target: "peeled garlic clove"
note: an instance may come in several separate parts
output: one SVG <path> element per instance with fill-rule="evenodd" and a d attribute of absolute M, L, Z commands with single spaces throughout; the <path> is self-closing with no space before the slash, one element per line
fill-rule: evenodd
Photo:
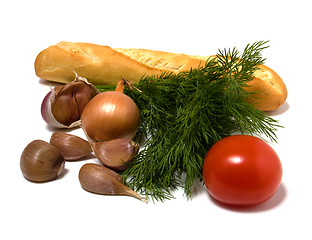
<path fill-rule="evenodd" d="M 41 108 L 41 114 L 46 123 L 54 127 L 59 128 L 70 128 L 75 127 L 80 125 L 80 118 L 83 110 L 89 101 L 95 96 L 99 93 L 99 90 L 93 85 L 88 82 L 87 79 L 81 77 L 76 74 L 76 77 L 74 81 L 65 85 L 56 87 L 49 92 L 45 97 L 42 103 Z"/>
<path fill-rule="evenodd" d="M 51 144 L 57 148 L 61 153 L 66 161 L 74 161 L 82 158 L 88 155 L 92 152 L 92 149 L 88 141 L 85 140 L 77 136 L 63 132 L 54 132 L 51 136 L 50 140 L 50 144 Z"/>
<path fill-rule="evenodd" d="M 146 201 L 146 199 L 134 191 L 123 184 L 121 176 L 112 170 L 109 169 L 102 165 L 91 163 L 87 163 L 80 168 L 79 175 L 79 180 L 82 187 L 85 190 L 93 193 L 107 195 L 122 195 L 131 196 L 143 201 Z"/>
<path fill-rule="evenodd" d="M 116 170 L 123 170 L 127 168 L 127 163 L 132 160 L 134 156 L 138 153 L 139 148 L 139 144 L 138 144 L 131 140 L 127 139 L 114 139 L 109 141 L 97 142 L 91 143 L 95 155 L 101 163 L 110 168 Z"/>
<path fill-rule="evenodd" d="M 25 178 L 31 181 L 36 182 L 45 182 L 53 180 L 57 178 L 62 172 L 64 168 L 65 163 L 63 157 L 57 148 L 46 142 L 41 140 L 34 140 L 26 146 L 21 155 L 20 162 L 20 167 L 23 174 Z"/>

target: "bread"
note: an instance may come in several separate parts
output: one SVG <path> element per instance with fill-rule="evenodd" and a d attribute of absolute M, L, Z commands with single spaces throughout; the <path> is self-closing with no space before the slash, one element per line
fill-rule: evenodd
<path fill-rule="evenodd" d="M 280 76 L 274 71 L 268 67 L 264 65 L 260 65 L 258 70 L 255 71 L 253 80 L 248 83 L 250 87 L 246 88 L 247 91 L 256 92 L 253 96 L 254 97 L 249 99 L 250 102 L 254 103 L 257 108 L 263 111 L 273 111 L 277 109 L 286 101 L 287 97 L 287 90 L 286 86 Z"/>
<path fill-rule="evenodd" d="M 164 72 L 171 72 L 176 73 L 189 70 L 204 65 L 208 57 L 202 56 L 194 56 L 182 54 L 178 54 L 160 51 L 141 49 L 133 49 L 113 48 L 105 46 L 87 43 L 79 43 L 61 42 L 40 52 L 36 58 L 35 63 L 35 71 L 37 76 L 43 79 L 56 82 L 65 83 L 71 82 L 75 77 L 75 72 L 79 75 L 88 79 L 88 81 L 96 85 L 112 84 L 116 84 L 121 77 L 125 77 L 132 82 L 136 83 L 145 75 L 159 75 Z M 281 78 L 271 69 L 266 66 L 261 65 L 255 73 L 255 77 L 249 84 L 251 85 L 245 90 L 259 92 L 256 99 L 250 99 L 260 110 L 267 111 L 277 110 L 286 100 L 287 96 L 287 89 Z"/>

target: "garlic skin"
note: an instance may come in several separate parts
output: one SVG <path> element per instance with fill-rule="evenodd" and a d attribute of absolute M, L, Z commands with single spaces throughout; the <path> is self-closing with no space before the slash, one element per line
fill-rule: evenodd
<path fill-rule="evenodd" d="M 52 112 L 51 107 L 51 99 L 53 95 L 54 97 L 54 91 L 53 89 L 45 96 L 41 105 L 41 113 L 42 117 L 46 123 L 56 128 L 66 128 L 68 127 L 58 122 L 55 118 Z"/>
<path fill-rule="evenodd" d="M 66 161 L 73 161 L 78 160 L 92 153 L 92 149 L 91 146 L 88 141 L 84 140 L 84 139 L 74 135 L 63 132 L 57 131 L 52 134 L 50 140 L 50 144 L 51 144 L 57 148 L 61 153 Z"/>
<path fill-rule="evenodd" d="M 26 146 L 21 155 L 20 160 L 20 167 L 23 174 L 25 178 L 31 181 L 36 182 L 45 182 L 53 180 L 57 178 L 62 172 L 64 168 L 65 162 L 63 157 L 57 148 L 46 142 L 41 140 L 34 140 Z"/>
<path fill-rule="evenodd" d="M 131 161 L 138 152 L 139 148 L 139 144 L 138 144 L 133 141 L 129 139 L 114 139 L 109 141 L 97 142 L 91 143 L 95 155 L 101 163 L 110 168 L 118 171 L 127 169 L 127 163 Z"/>
<path fill-rule="evenodd" d="M 146 201 L 146 199 L 134 191 L 123 184 L 123 181 L 121 176 L 112 170 L 109 169 L 102 165 L 91 163 L 87 163 L 82 166 L 79 172 L 79 180 L 82 187 L 85 190 L 92 193 L 106 195 L 122 195 L 131 196 L 136 198 L 142 201 Z"/>
<path fill-rule="evenodd" d="M 95 96 L 100 93 L 98 89 L 87 81 L 87 79 L 81 77 L 76 74 L 74 81 L 65 85 L 56 87 L 47 94 L 43 100 L 41 107 L 41 114 L 46 123 L 56 128 L 71 128 L 76 127 L 80 125 L 80 119 L 82 112 L 89 101 Z"/>

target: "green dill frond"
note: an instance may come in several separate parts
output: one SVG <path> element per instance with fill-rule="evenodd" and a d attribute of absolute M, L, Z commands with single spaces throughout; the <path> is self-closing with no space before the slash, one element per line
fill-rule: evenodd
<path fill-rule="evenodd" d="M 194 182 L 202 179 L 202 165 L 206 154 L 210 147 L 219 140 L 234 133 L 239 132 L 243 134 L 264 135 L 273 141 L 278 140 L 275 132 L 279 126 L 277 121 L 269 117 L 246 101 L 254 94 L 246 91 L 246 87 L 258 65 L 263 64 L 264 60 L 261 55 L 261 51 L 266 48 L 267 41 L 261 41 L 247 46 L 241 56 L 236 48 L 221 51 L 213 58 L 209 58 L 204 66 L 177 74 L 165 73 L 159 76 L 144 76 L 140 81 L 137 86 L 142 92 L 128 90 L 126 93 L 135 101 L 139 108 L 141 115 L 141 124 L 138 135 L 144 136 L 146 140 L 142 149 L 123 173 L 124 179 L 130 187 L 154 200 L 163 200 L 172 198 L 174 190 L 180 187 L 184 188 L 185 195 L 191 198 L 191 190 Z"/>
<path fill-rule="evenodd" d="M 116 85 L 96 85 L 96 88 L 101 92 L 110 91 L 114 91 L 116 87 Z"/>

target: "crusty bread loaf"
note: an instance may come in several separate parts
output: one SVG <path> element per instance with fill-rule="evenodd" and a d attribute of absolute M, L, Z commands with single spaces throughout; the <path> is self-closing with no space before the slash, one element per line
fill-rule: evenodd
<path fill-rule="evenodd" d="M 75 76 L 75 72 L 79 75 L 88 79 L 88 81 L 96 85 L 111 84 L 116 84 L 121 77 L 125 77 L 132 82 L 136 83 L 145 75 L 158 75 L 164 72 L 172 72 L 176 73 L 189 70 L 204 65 L 208 57 L 202 56 L 193 56 L 182 54 L 178 54 L 160 51 L 141 49 L 134 49 L 112 48 L 105 46 L 87 43 L 79 43 L 61 42 L 57 44 L 49 47 L 39 53 L 35 61 L 35 71 L 38 77 L 46 80 L 63 83 L 71 82 Z M 259 92 L 256 99 L 249 100 L 254 102 L 258 108 L 264 111 L 270 111 L 275 110 L 281 106 L 285 101 L 287 97 L 287 89 L 281 78 L 271 69 L 266 66 L 261 65 L 254 75 L 255 77 L 250 83 L 250 87 L 246 90 Z"/>
<path fill-rule="evenodd" d="M 250 98 L 249 101 L 255 104 L 256 107 L 264 111 L 272 111 L 277 109 L 286 101 L 287 97 L 287 90 L 286 86 L 280 76 L 274 71 L 265 65 L 261 65 L 258 70 L 255 71 L 254 75 L 254 79 L 249 82 L 249 87 L 245 90 L 258 93 L 253 94 L 253 98 Z"/>
<path fill-rule="evenodd" d="M 89 43 L 79 43 L 62 42 L 49 47 L 39 53 L 35 61 L 35 69 L 37 76 L 43 79 L 57 82 L 66 83 L 71 82 L 75 76 L 74 71 L 79 75 L 88 79 L 88 81 L 96 85 L 109 84 L 116 84 L 122 76 L 135 83 L 138 82 L 143 75 L 158 75 L 166 71 L 171 71 L 176 72 L 188 70 L 192 67 L 199 66 L 203 60 L 195 59 L 184 54 L 175 54 L 158 51 L 138 49 L 113 49 L 107 46 L 103 46 Z"/>

